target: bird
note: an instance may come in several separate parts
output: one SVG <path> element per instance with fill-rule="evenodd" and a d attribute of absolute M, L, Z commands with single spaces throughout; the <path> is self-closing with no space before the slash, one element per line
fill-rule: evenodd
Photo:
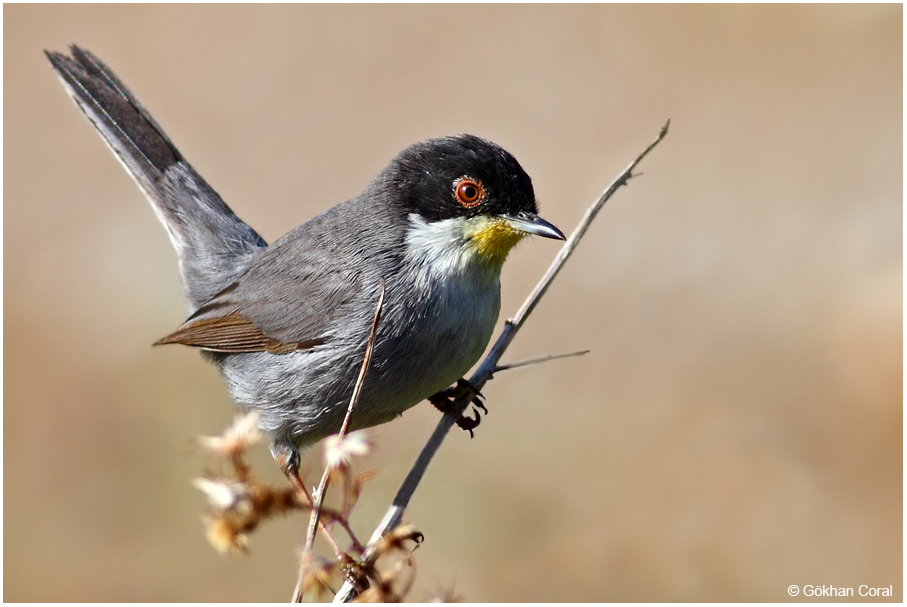
<path fill-rule="evenodd" d="M 176 248 L 189 315 L 183 324 L 156 344 L 181 344 L 197 348 L 219 371 L 233 400 L 243 409 L 258 412 L 258 426 L 270 436 L 272 454 L 288 477 L 299 473 L 300 452 L 340 429 L 356 382 L 379 297 L 383 297 L 380 326 L 375 333 L 371 364 L 349 426 L 353 430 L 384 424 L 425 399 L 442 408 L 451 396 L 470 388 L 463 377 L 485 352 L 500 312 L 500 274 L 509 253 L 527 234 L 564 241 L 564 233 L 539 216 L 532 180 L 512 155 L 487 139 L 465 134 L 435 138 L 411 145 L 394 157 L 360 194 L 303 223 L 270 245 L 251 227 L 241 220 L 185 159 L 136 97 L 98 57 L 74 44 L 69 54 L 44 51 L 66 90 L 144 193 Z M 477 410 L 474 418 L 461 418 L 461 427 L 471 430 L 480 418 Z"/>

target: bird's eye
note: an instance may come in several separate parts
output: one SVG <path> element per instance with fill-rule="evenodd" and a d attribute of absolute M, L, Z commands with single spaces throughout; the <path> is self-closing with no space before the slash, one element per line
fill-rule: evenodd
<path fill-rule="evenodd" d="M 454 181 L 454 194 L 457 201 L 460 205 L 468 209 L 476 206 L 481 203 L 486 193 L 484 188 L 479 181 L 466 176 L 464 176 Z"/>

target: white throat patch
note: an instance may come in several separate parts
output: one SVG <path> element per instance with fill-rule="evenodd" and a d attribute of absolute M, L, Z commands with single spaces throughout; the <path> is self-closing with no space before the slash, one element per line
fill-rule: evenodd
<path fill-rule="evenodd" d="M 477 281 L 486 280 L 497 281 L 500 275 L 501 265 L 485 260 L 470 243 L 470 235 L 476 231 L 476 224 L 485 220 L 481 217 L 469 219 L 461 217 L 429 222 L 415 213 L 409 215 L 410 226 L 406 236 L 406 255 L 410 260 L 437 277 L 468 276 Z"/>

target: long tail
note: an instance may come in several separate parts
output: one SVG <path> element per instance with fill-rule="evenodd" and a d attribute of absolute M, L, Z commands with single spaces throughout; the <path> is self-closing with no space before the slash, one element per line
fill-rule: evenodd
<path fill-rule="evenodd" d="M 146 195 L 159 218 L 167 229 L 178 254 L 185 292 L 191 307 L 194 311 L 231 283 L 243 266 L 243 259 L 268 245 L 252 228 L 238 218 L 219 196 L 184 159 L 152 117 L 106 65 L 88 51 L 72 45 L 72 58 L 57 52 L 45 51 L 71 97 L 99 132 L 112 150 Z"/>

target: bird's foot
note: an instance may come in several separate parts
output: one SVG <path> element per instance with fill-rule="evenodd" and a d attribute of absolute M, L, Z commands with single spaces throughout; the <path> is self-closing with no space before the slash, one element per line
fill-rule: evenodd
<path fill-rule="evenodd" d="M 480 424 L 481 418 L 479 408 L 484 414 L 488 413 L 483 401 L 483 395 L 464 378 L 460 378 L 455 386 L 451 386 L 432 395 L 428 399 L 435 407 L 443 413 L 450 411 L 453 401 L 462 397 L 469 397 L 474 407 L 473 411 L 474 417 L 470 417 L 462 414 L 456 422 L 460 428 L 469 432 L 471 439 L 474 435 L 473 430 Z"/>
<path fill-rule="evenodd" d="M 303 503 L 309 505 L 314 504 L 311 496 L 307 490 L 304 483 L 299 475 L 299 470 L 301 463 L 301 457 L 297 448 L 282 443 L 274 442 L 271 447 L 272 454 L 279 467 L 295 490 L 298 496 Z"/>

